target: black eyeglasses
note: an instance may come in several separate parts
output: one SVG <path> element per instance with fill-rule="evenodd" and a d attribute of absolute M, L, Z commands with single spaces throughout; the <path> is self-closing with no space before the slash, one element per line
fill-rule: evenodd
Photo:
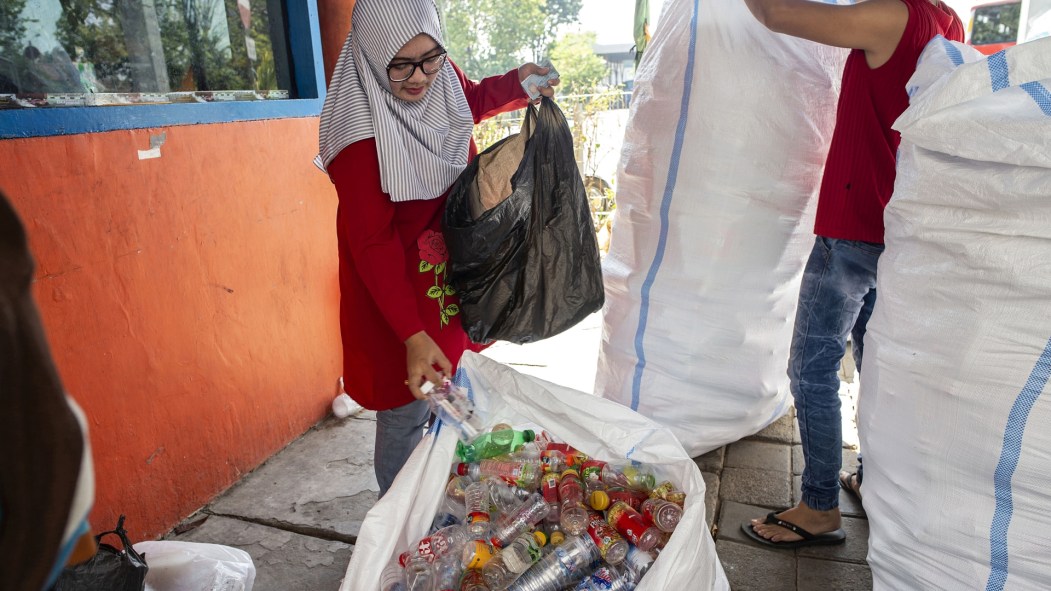
<path fill-rule="evenodd" d="M 437 73 L 443 66 L 447 56 L 447 52 L 443 51 L 439 54 L 416 62 L 401 62 L 389 65 L 386 68 L 389 80 L 392 82 L 404 82 L 413 76 L 417 68 L 421 69 L 425 74 L 430 75 Z"/>

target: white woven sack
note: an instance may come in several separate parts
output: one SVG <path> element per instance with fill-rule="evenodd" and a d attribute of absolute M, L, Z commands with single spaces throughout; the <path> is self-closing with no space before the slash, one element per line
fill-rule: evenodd
<path fill-rule="evenodd" d="M 698 590 L 730 590 L 705 521 L 704 482 L 698 468 L 670 431 L 618 404 L 519 373 L 509 367 L 468 351 L 460 361 L 456 382 L 469 388 L 481 415 L 489 418 L 489 423 L 502 422 L 540 428 L 591 456 L 609 460 L 632 459 L 654 467 L 658 481 L 667 479 L 680 484 L 687 495 L 684 514 L 668 544 L 639 585 L 637 591 Z M 425 535 L 440 504 L 455 455 L 456 434 L 452 428 L 440 426 L 425 436 L 387 493 L 365 517 L 340 591 L 373 591 L 378 588 L 379 577 L 389 561 Z"/>
<path fill-rule="evenodd" d="M 894 126 L 902 135 L 895 192 L 885 212 L 886 248 L 878 268 L 878 299 L 865 339 L 865 369 L 861 374 L 859 427 L 865 467 L 863 493 L 870 528 L 869 557 L 875 589 L 1051 590 L 1051 486 L 1051 395 L 1047 384 L 1051 371 L 1051 158 L 1051 39 L 1031 42 L 987 58 L 966 46 L 936 38 L 926 49 L 910 85 L 911 105 Z"/>
<path fill-rule="evenodd" d="M 691 455 L 698 455 L 758 431 L 785 413 L 790 404 L 786 366 L 804 261 L 813 245 L 813 213 L 836 111 L 839 84 L 846 51 L 771 32 L 760 25 L 740 0 L 669 0 L 638 72 L 618 176 L 617 210 L 611 250 L 604 263 L 606 287 L 605 325 L 595 393 L 620 402 L 671 428 Z"/>

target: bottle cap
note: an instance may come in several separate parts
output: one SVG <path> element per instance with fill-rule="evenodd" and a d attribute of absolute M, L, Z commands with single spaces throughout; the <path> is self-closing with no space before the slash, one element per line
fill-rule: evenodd
<path fill-rule="evenodd" d="M 565 538 L 564 534 L 560 531 L 553 531 L 550 536 L 551 544 L 556 546 L 561 544 L 564 542 Z"/>
<path fill-rule="evenodd" d="M 419 387 L 421 393 L 425 395 L 425 396 L 429 395 L 434 388 L 435 387 L 433 383 L 429 381 L 427 381 Z"/>
<path fill-rule="evenodd" d="M 531 442 L 535 440 L 535 432 L 527 429 L 523 431 L 523 438 L 526 443 Z"/>
<path fill-rule="evenodd" d="M 574 469 L 568 469 L 564 471 L 563 472 L 561 476 L 563 479 L 566 475 L 571 473 L 579 478 L 579 473 Z"/>
<path fill-rule="evenodd" d="M 535 540 L 536 540 L 539 546 L 543 547 L 547 545 L 547 537 L 541 530 L 537 530 L 532 533 Z"/>
<path fill-rule="evenodd" d="M 469 468 L 469 464 L 465 463 L 458 463 L 456 466 L 456 473 L 461 476 L 465 476 L 468 475 Z"/>
<path fill-rule="evenodd" d="M 598 490 L 593 492 L 592 493 L 589 500 L 592 508 L 596 510 L 602 511 L 608 508 L 610 504 L 610 499 L 608 495 L 605 491 Z"/>
<path fill-rule="evenodd" d="M 462 563 L 466 569 L 481 569 L 492 557 L 492 549 L 487 543 L 481 540 L 472 540 L 465 546 L 462 557 Z"/>

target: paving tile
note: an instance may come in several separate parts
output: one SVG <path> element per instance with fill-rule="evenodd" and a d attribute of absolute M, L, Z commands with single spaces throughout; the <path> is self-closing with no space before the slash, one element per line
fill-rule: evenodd
<path fill-rule="evenodd" d="M 744 440 L 729 445 L 726 452 L 725 466 L 737 468 L 751 468 L 770 471 L 787 472 L 791 471 L 791 449 L 790 445 L 757 441 L 752 441 Z"/>
<path fill-rule="evenodd" d="M 179 541 L 218 544 L 238 548 L 249 553 L 256 568 L 254 591 L 273 591 L 338 589 L 348 566 L 353 547 L 342 542 L 325 540 L 238 520 L 216 516 L 211 516 L 197 528 L 172 538 Z"/>
<path fill-rule="evenodd" d="M 855 591 L 871 591 L 873 587 L 870 569 L 863 565 L 800 557 L 798 561 L 798 591 L 827 591 L 832 590 Z"/>
<path fill-rule="evenodd" d="M 741 528 L 741 524 L 751 519 L 764 517 L 771 509 L 733 502 L 725 501 L 721 504 L 718 522 L 718 540 L 725 540 L 754 545 L 755 542 L 748 538 Z"/>
<path fill-rule="evenodd" d="M 693 459 L 702 472 L 721 473 L 724 466 L 725 454 L 725 447 L 721 447 L 696 458 Z"/>
<path fill-rule="evenodd" d="M 294 531 L 324 530 L 332 532 L 351 543 L 357 535 L 362 521 L 377 499 L 378 489 L 373 468 L 375 421 L 356 417 L 342 420 L 328 419 L 279 452 L 209 505 L 209 512 L 220 515 L 244 518 L 248 520 Z"/>
<path fill-rule="evenodd" d="M 795 591 L 797 578 L 796 567 L 796 559 L 793 552 L 766 548 L 754 545 L 748 545 L 731 541 L 719 540 L 716 545 L 716 550 L 733 591 Z M 827 587 L 824 589 L 847 589 L 849 588 Z"/>
<path fill-rule="evenodd" d="M 869 531 L 868 520 L 850 517 L 843 517 L 842 526 L 848 537 L 843 544 L 832 546 L 813 546 L 798 549 L 798 556 L 803 557 L 853 563 L 865 565 L 868 547 L 867 543 Z"/>
<path fill-rule="evenodd" d="M 748 440 L 753 440 L 768 441 L 777 443 L 794 444 L 799 443 L 799 439 L 798 426 L 796 422 L 794 412 L 789 412 L 759 432 L 746 438 Z"/>
<path fill-rule="evenodd" d="M 745 468 L 732 468 L 726 467 L 722 473 L 720 485 L 720 499 L 724 501 L 732 501 L 740 503 L 781 509 L 790 505 L 792 499 L 791 476 L 788 472 L 778 472 Z"/>
<path fill-rule="evenodd" d="M 708 472 L 702 472 L 702 476 L 706 487 L 705 495 L 706 521 L 710 531 L 718 511 L 718 498 L 720 483 L 720 478 L 715 474 Z"/>

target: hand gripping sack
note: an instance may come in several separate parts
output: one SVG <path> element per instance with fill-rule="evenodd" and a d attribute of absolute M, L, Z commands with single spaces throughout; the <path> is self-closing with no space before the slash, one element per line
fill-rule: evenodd
<path fill-rule="evenodd" d="M 604 298 L 600 261 L 586 194 L 574 159 L 573 140 L 566 119 L 554 102 L 545 97 L 538 108 L 528 107 L 523 133 L 504 139 L 482 153 L 467 167 L 450 190 L 442 227 L 450 255 L 449 282 L 459 293 L 463 326 L 470 338 L 479 344 L 499 340 L 527 344 L 565 331 L 602 306 Z M 515 157 L 520 149 L 521 159 L 515 169 L 507 166 L 508 156 Z M 511 194 L 496 196 L 502 187 Z"/>
<path fill-rule="evenodd" d="M 726 590 L 730 589 L 705 521 L 705 484 L 696 464 L 669 430 L 617 403 L 521 374 L 509 367 L 472 352 L 464 353 L 454 382 L 468 389 L 478 412 L 489 425 L 506 421 L 518 427 L 540 429 L 590 455 L 607 461 L 636 460 L 653 468 L 658 481 L 667 479 L 679 484 L 687 495 L 682 519 L 669 541 L 638 586 L 637 591 L 687 590 L 692 591 Z M 455 430 L 439 422 L 422 439 L 386 494 L 365 517 L 340 591 L 374 591 L 379 588 L 380 575 L 390 560 L 425 536 L 443 499 L 451 465 L 457 461 L 455 450 L 458 439 Z"/>

